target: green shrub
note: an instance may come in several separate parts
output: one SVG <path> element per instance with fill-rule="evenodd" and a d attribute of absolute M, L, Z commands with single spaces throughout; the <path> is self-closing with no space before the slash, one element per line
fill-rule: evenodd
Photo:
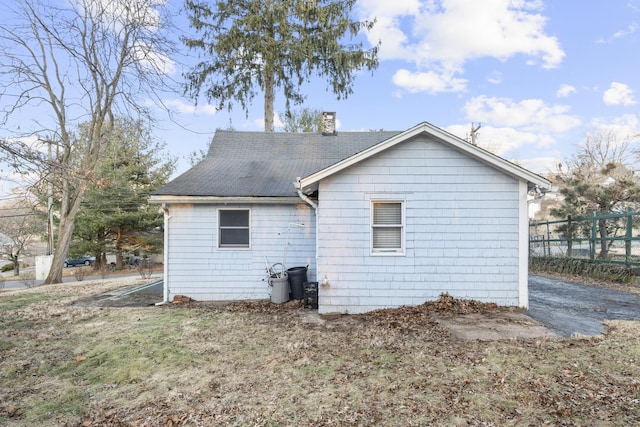
<path fill-rule="evenodd" d="M 564 258 L 542 257 L 529 257 L 529 268 L 534 271 L 546 271 L 589 277 L 597 279 L 607 280 L 624 283 L 632 282 L 635 277 L 634 270 L 623 265 L 593 262 L 589 260 Z"/>
<path fill-rule="evenodd" d="M 12 271 L 14 268 L 13 263 L 10 263 L 3 265 L 0 269 L 1 272 L 5 272 Z"/>

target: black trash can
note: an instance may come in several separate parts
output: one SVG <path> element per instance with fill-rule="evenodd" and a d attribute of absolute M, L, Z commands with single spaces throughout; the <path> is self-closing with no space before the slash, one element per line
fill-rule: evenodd
<path fill-rule="evenodd" d="M 291 293 L 291 299 L 299 300 L 303 300 L 303 285 L 307 280 L 307 267 L 293 267 L 286 270 L 288 275 Z"/>

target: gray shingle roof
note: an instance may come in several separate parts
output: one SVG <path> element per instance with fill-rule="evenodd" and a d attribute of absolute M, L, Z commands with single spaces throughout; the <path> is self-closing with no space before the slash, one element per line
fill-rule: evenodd
<path fill-rule="evenodd" d="M 289 197 L 297 195 L 293 184 L 297 177 L 305 177 L 347 158 L 400 133 L 399 131 L 363 132 L 340 132 L 334 136 L 324 136 L 318 133 L 287 133 L 241 132 L 218 130 L 215 134 L 207 156 L 199 163 L 155 192 L 154 195 L 238 197 Z"/>

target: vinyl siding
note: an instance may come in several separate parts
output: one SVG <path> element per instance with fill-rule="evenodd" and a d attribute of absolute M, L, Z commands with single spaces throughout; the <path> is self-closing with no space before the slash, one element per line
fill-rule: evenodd
<path fill-rule="evenodd" d="M 380 308 L 420 304 L 428 300 L 436 300 L 444 291 L 457 298 L 468 298 L 505 305 L 519 305 L 519 215 L 519 181 L 425 136 L 419 136 L 398 145 L 320 182 L 318 220 L 318 279 L 321 283 L 319 294 L 319 312 L 360 313 Z M 405 230 L 405 254 L 400 256 L 371 255 L 370 241 L 371 225 L 371 200 L 395 200 L 404 200 L 406 217 Z M 321 284 L 326 276 L 327 284 Z"/>
<path fill-rule="evenodd" d="M 315 214 L 312 208 L 304 204 L 292 205 L 250 205 L 232 204 L 220 206 L 225 209 L 234 208 L 250 208 L 250 249 L 218 249 L 218 205 L 169 205 L 170 218 L 165 234 L 169 263 L 166 267 L 166 275 L 169 299 L 176 295 L 185 295 L 197 300 L 230 300 L 263 299 L 270 297 L 270 288 L 266 279 L 266 258 L 270 265 L 283 262 L 285 244 L 289 233 L 286 261 L 288 267 L 311 265 L 308 274 L 311 280 L 314 276 L 313 266 L 315 259 Z M 288 234 L 289 223 L 302 223 L 304 227 L 291 227 Z"/>

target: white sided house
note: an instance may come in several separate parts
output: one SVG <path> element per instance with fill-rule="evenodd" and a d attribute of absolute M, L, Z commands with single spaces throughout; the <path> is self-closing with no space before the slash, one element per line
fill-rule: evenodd
<path fill-rule="evenodd" d="M 267 299 L 270 294 L 266 267 L 280 262 L 289 267 L 308 266 L 308 281 L 318 281 L 318 312 L 361 313 L 381 308 L 414 305 L 439 298 L 440 294 L 509 306 L 528 307 L 528 222 L 527 193 L 535 187 L 547 188 L 550 184 L 546 179 L 452 135 L 426 122 L 402 132 L 279 133 L 216 131 L 207 158 L 153 194 L 150 201 L 161 204 L 165 214 L 165 301 L 182 294 L 197 300 Z"/>

